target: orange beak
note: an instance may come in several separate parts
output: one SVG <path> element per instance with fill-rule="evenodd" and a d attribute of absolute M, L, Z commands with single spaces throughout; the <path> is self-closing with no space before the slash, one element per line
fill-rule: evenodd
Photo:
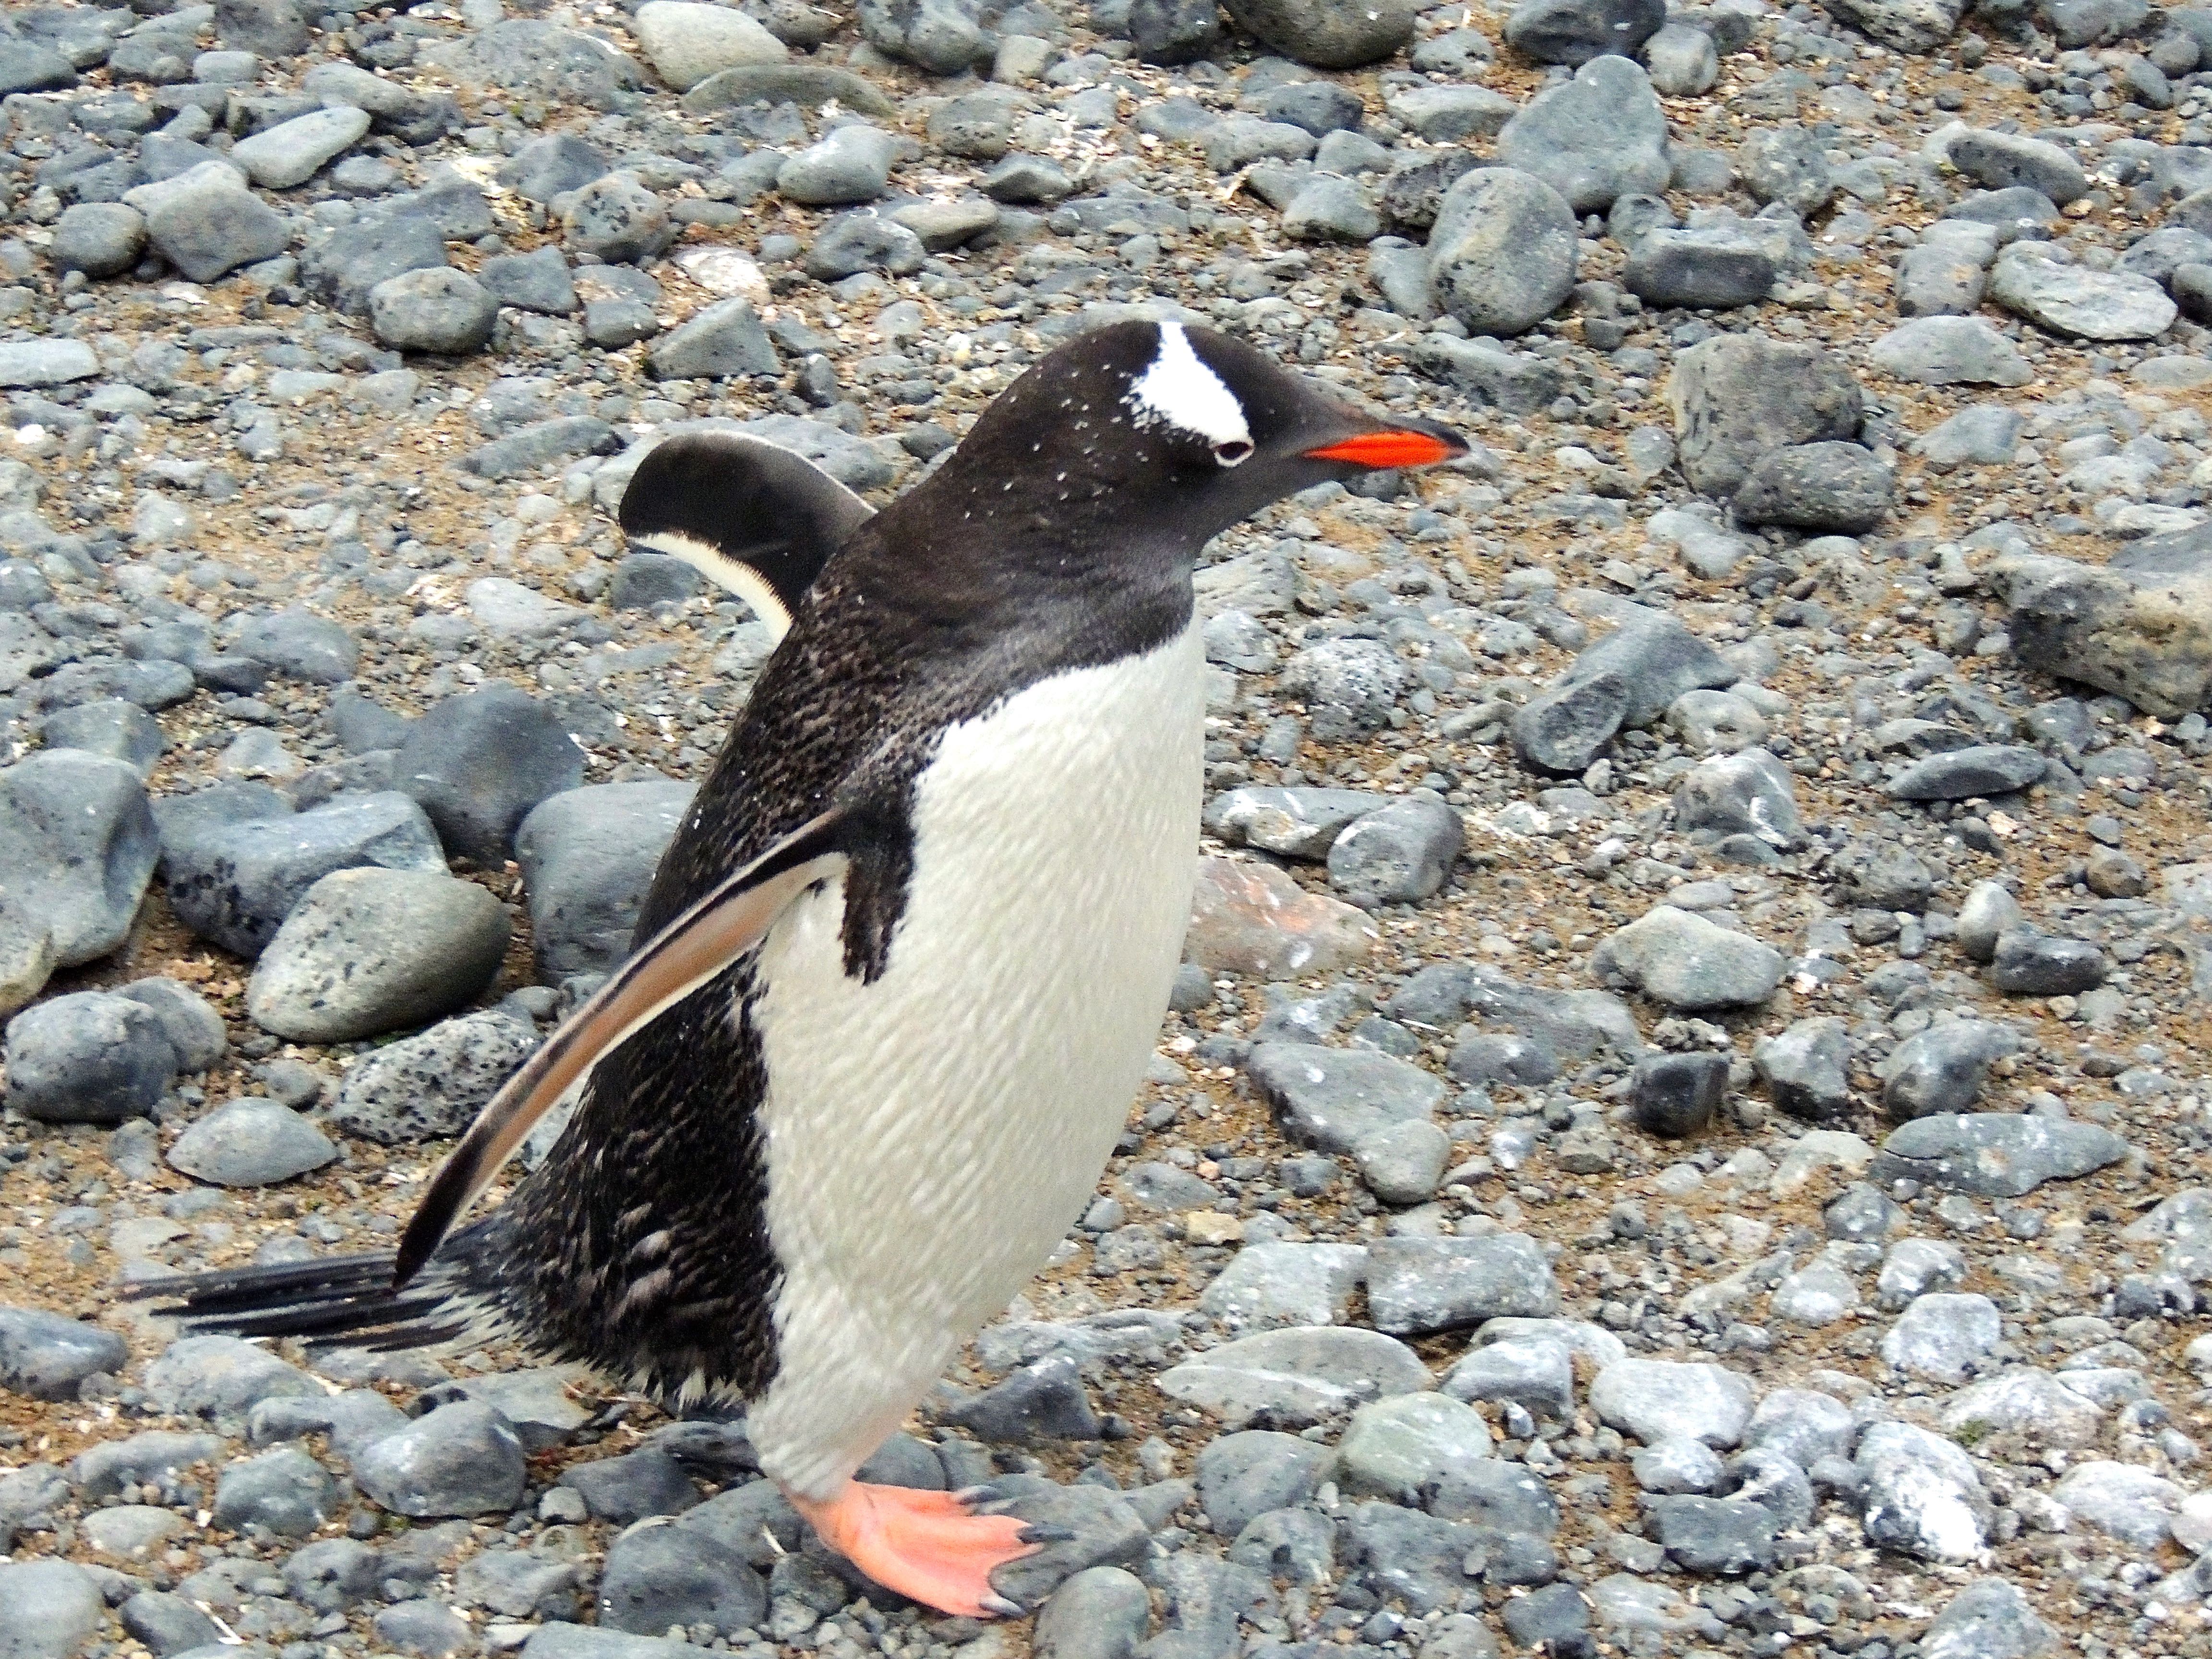
<path fill-rule="evenodd" d="M 1467 453 L 1465 443 L 1426 431 L 1413 429 L 1389 429 L 1361 434 L 1304 453 L 1307 459 L 1349 463 L 1377 471 L 1426 465 L 1454 459 Z"/>

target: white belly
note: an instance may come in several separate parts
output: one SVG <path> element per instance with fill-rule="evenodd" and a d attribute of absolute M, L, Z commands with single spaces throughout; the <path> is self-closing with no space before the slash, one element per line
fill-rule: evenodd
<path fill-rule="evenodd" d="M 1023 690 L 991 714 L 950 729 L 915 791 L 914 878 L 883 976 L 865 985 L 842 972 L 842 890 L 829 888 L 798 903 L 763 945 L 754 1012 L 771 1080 L 763 1109 L 770 1182 L 766 1214 L 786 1275 L 775 1310 L 781 1368 L 749 1421 L 766 1471 L 825 1497 L 902 1421 L 968 1336 L 1005 1306 L 1063 1236 L 1094 1188 L 1156 1042 L 1188 915 L 1202 782 L 1202 654 L 1197 626 L 1141 659 L 1064 674 Z"/>

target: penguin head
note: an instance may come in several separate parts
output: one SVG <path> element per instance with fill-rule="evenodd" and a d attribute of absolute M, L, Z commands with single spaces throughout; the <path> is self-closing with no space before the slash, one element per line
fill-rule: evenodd
<path fill-rule="evenodd" d="M 1121 323 L 1079 337 L 1043 358 L 986 411 L 963 444 L 981 494 L 1000 493 L 1006 509 L 1049 517 L 1073 531 L 1088 516 L 1118 535 L 1165 535 L 1194 555 L 1206 540 L 1268 503 L 1316 484 L 1384 470 L 1431 465 L 1467 453 L 1467 442 L 1447 427 L 1416 418 L 1375 419 L 1341 403 L 1254 348 L 1210 330 L 1168 321 Z"/>

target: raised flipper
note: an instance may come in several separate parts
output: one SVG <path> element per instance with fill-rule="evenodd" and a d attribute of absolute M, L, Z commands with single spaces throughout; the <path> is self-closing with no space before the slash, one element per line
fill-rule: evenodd
<path fill-rule="evenodd" d="M 760 942 L 787 905 L 807 888 L 846 869 L 842 812 L 833 808 L 721 883 L 647 941 L 574 1012 L 493 1097 L 431 1183 L 400 1242 L 392 1281 L 395 1289 L 407 1285 L 539 1118 L 578 1084 L 598 1060 L 675 1004 L 717 976 Z"/>
<path fill-rule="evenodd" d="M 683 559 L 749 604 L 781 638 L 799 600 L 830 556 L 874 512 L 863 500 L 804 457 L 764 441 L 732 433 L 707 432 L 676 437 L 649 452 L 634 473 L 619 507 L 619 523 L 631 543 Z"/>

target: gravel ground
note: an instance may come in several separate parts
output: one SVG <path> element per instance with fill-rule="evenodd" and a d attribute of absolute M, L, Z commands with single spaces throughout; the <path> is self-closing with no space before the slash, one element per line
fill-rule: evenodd
<path fill-rule="evenodd" d="M 139 11 L 15 8 L 1 18 L 0 445 L 1 841 L 0 1659 L 342 1659 L 521 1650 L 532 1659 L 675 1659 L 678 1649 L 1087 1659 L 1631 1653 L 1985 1659 L 2212 1653 L 2201 1284 L 2212 1279 L 2212 12 L 2094 0 L 1836 0 L 1814 7 L 1528 0 L 1517 9 L 1314 0 L 914 0 L 389 9 L 147 1 Z M 1100 1194 L 1025 1298 L 988 1330 L 872 1473 L 927 1486 L 984 1480 L 1074 1534 L 1002 1578 L 1037 1619 L 987 1629 L 862 1593 L 757 1480 L 741 1425 L 682 1422 L 514 1354 L 283 1354 L 170 1333 L 119 1291 L 168 1272 L 388 1245 L 453 1135 L 622 949 L 640 888 L 768 647 L 762 624 L 669 559 L 627 553 L 610 514 L 643 447 L 695 420 L 752 423 L 879 501 L 910 483 L 1030 360 L 1085 326 L 1132 314 L 1182 317 L 1255 339 L 1358 398 L 1451 421 L 1480 446 L 1452 471 L 1285 502 L 1208 550 L 1209 838 L 1176 1013 Z"/>

